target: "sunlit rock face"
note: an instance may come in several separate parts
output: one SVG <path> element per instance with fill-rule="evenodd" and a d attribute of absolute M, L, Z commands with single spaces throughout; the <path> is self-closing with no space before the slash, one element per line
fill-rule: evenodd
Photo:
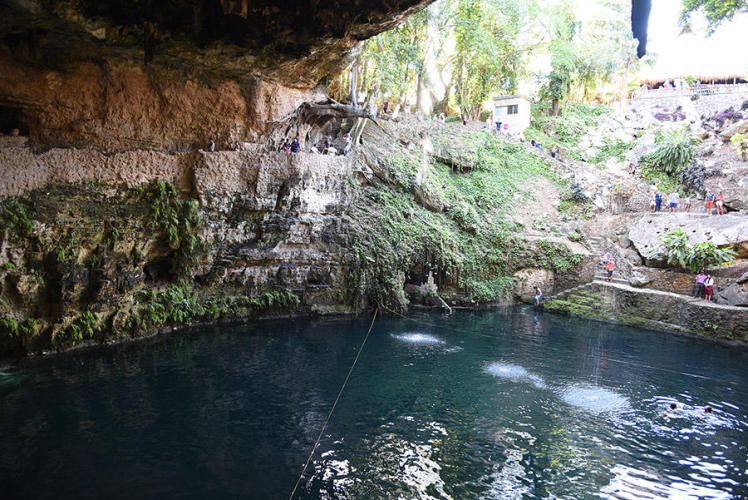
<path fill-rule="evenodd" d="M 91 146 L 109 150 L 147 148 L 180 151 L 204 144 L 211 136 L 220 147 L 236 147 L 238 143 L 258 141 L 272 122 L 288 114 L 298 103 L 315 98 L 309 89 L 340 72 L 354 58 L 359 42 L 395 26 L 434 0 L 353 1 L 233 0 L 188 0 L 133 2 L 125 0 L 79 1 L 5 0 L 0 28 L 0 121 L 5 133 L 16 128 L 40 145 Z"/>

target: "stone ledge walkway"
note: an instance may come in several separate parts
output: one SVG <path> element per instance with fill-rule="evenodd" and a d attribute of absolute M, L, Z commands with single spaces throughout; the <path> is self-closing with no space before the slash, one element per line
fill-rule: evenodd
<path fill-rule="evenodd" d="M 704 300 L 676 293 L 659 290 L 643 288 L 638 288 L 625 284 L 612 282 L 608 282 L 598 279 L 596 279 L 586 285 L 595 284 L 643 294 L 666 296 L 680 300 L 694 305 L 712 308 L 716 308 L 721 310 L 732 311 L 742 314 L 748 314 L 748 308 L 704 301 Z"/>

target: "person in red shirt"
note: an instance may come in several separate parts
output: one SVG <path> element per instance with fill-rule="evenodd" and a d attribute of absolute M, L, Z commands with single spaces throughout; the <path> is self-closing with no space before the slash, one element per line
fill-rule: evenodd
<path fill-rule="evenodd" d="M 611 258 L 608 262 L 606 267 L 607 273 L 607 281 L 611 283 L 612 279 L 613 272 L 615 268 L 615 263 L 613 259 Z"/>
<path fill-rule="evenodd" d="M 718 215 L 723 215 L 725 214 L 724 205 L 724 196 L 722 192 L 720 191 L 716 197 L 716 203 L 717 211 Z"/>

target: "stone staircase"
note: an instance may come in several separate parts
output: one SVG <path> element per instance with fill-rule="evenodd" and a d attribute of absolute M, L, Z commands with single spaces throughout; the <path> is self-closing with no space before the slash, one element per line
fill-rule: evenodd
<path fill-rule="evenodd" d="M 603 243 L 603 238 L 599 236 L 593 236 L 586 239 L 587 245 L 593 256 L 594 255 L 599 258 L 604 254 Z M 607 281 L 607 274 L 599 264 L 596 268 L 593 280 L 598 280 Z M 628 280 L 617 277 L 615 271 L 611 282 L 628 285 Z"/>

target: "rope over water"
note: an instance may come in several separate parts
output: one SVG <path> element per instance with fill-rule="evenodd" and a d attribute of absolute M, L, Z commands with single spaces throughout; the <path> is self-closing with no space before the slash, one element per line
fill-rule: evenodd
<path fill-rule="evenodd" d="M 326 419 L 321 429 L 318 437 L 314 445 L 298 479 L 288 499 L 292 500 L 304 476 L 314 454 L 320 443 L 321 439 L 335 409 L 337 404 L 340 399 L 343 392 L 356 365 L 362 351 L 373 328 L 379 309 L 377 308 L 373 317 L 369 328 L 360 347 L 344 381 L 330 410 Z"/>

